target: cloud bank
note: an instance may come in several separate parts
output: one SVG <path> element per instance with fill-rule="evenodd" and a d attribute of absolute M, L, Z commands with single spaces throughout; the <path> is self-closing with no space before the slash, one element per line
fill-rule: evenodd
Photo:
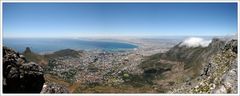
<path fill-rule="evenodd" d="M 211 40 L 205 40 L 202 38 L 195 37 L 192 37 L 188 38 L 181 43 L 180 46 L 194 47 L 199 47 L 199 46 L 203 47 L 207 47 L 211 42 Z"/>

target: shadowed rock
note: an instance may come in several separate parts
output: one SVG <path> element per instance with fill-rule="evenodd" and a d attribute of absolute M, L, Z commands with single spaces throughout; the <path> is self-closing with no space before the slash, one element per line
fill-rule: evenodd
<path fill-rule="evenodd" d="M 40 92 L 45 81 L 44 78 L 43 73 L 43 69 L 37 64 L 33 62 L 27 63 L 25 57 L 22 55 L 9 48 L 5 47 L 3 47 L 3 93 L 40 93 Z"/>

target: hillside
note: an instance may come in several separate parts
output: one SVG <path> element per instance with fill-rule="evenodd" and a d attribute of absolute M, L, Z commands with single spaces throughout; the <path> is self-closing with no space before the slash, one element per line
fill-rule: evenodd
<path fill-rule="evenodd" d="M 197 46 L 199 47 L 194 47 L 180 46 L 181 43 L 178 44 L 165 53 L 161 53 L 150 56 L 143 61 L 139 66 L 145 70 L 145 72 L 148 72 L 150 70 L 154 70 L 169 71 L 173 68 L 177 66 L 178 66 L 178 69 L 182 69 L 182 71 L 185 75 L 186 73 L 187 78 L 194 78 L 200 74 L 201 70 L 200 70 L 205 63 L 207 63 L 208 60 L 212 55 L 217 53 L 221 48 L 224 44 L 226 42 L 219 40 L 221 39 L 213 39 L 209 46 L 205 47 Z M 179 64 L 180 64 L 182 68 L 180 68 Z M 186 78 L 181 78 L 184 79 Z"/>
<path fill-rule="evenodd" d="M 226 41 L 214 38 L 210 44 L 206 47 L 199 46 L 195 47 L 180 46 L 181 43 L 175 46 L 165 53 L 161 53 L 150 56 L 143 61 L 143 62 L 138 66 L 144 70 L 144 74 L 151 77 L 154 82 L 160 85 L 169 90 L 180 90 L 182 91 L 169 91 L 172 93 L 236 93 L 236 87 L 232 88 L 233 85 L 229 85 L 230 89 L 226 92 L 219 91 L 223 89 L 219 88 L 220 85 L 215 84 L 214 86 L 217 86 L 215 91 L 211 90 L 207 90 L 203 91 L 201 89 L 211 85 L 197 85 L 199 81 L 203 82 L 207 82 L 210 84 L 209 78 L 215 79 L 216 78 L 221 79 L 230 72 L 232 67 L 236 69 L 238 65 L 235 65 L 237 57 L 237 40 Z M 187 89 L 192 89 L 190 88 L 194 86 L 199 86 L 194 89 L 186 91 Z M 181 90 L 183 86 L 184 86 L 186 90 Z M 208 76 L 203 79 L 202 79 L 204 75 Z M 221 80 L 214 82 L 215 83 L 220 82 Z M 211 69 L 211 73 L 207 72 Z M 210 66 L 212 68 L 207 68 Z M 210 73 L 210 77 L 208 77 Z M 233 78 L 237 77 L 230 77 Z M 218 87 L 218 91 L 217 90 Z"/>
<path fill-rule="evenodd" d="M 80 52 L 81 54 L 81 51 L 77 51 L 70 49 L 62 49 L 64 50 L 60 50 L 50 54 L 46 54 L 45 57 L 49 58 L 53 58 L 64 57 L 68 57 L 66 56 L 73 57 L 77 57 L 81 56 Z"/>
<path fill-rule="evenodd" d="M 23 55 L 24 55 L 27 61 L 32 61 L 37 63 L 41 65 L 41 66 L 45 66 L 49 63 L 48 62 L 47 58 L 43 56 L 33 52 L 31 50 L 28 46 L 22 54 Z"/>

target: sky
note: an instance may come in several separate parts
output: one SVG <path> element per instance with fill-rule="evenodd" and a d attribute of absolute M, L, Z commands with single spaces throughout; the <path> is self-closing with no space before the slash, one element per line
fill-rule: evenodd
<path fill-rule="evenodd" d="M 221 36 L 235 34 L 237 33 L 237 3 L 3 3 L 3 37 L 51 37 L 71 37 L 106 36 L 138 36 L 142 37 L 153 36 Z"/>

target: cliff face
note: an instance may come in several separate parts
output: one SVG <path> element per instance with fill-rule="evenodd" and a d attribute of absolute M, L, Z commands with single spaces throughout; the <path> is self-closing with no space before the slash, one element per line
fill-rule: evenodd
<path fill-rule="evenodd" d="M 193 89 L 190 90 L 190 92 L 197 93 L 237 93 L 237 63 L 238 65 L 237 58 L 237 40 L 233 40 L 226 42 L 226 43 L 224 47 L 220 52 L 216 54 L 211 58 L 210 59 L 209 63 L 205 65 L 203 72 L 206 73 L 201 76 L 202 77 L 199 81 L 200 83 L 196 85 Z"/>
<path fill-rule="evenodd" d="M 42 67 L 37 64 L 33 62 L 26 62 L 26 60 L 24 56 L 20 54 L 9 48 L 5 47 L 3 47 L 3 93 L 40 93 L 40 92 L 45 81 L 43 75 L 43 71 Z"/>
<path fill-rule="evenodd" d="M 21 55 L 13 50 L 9 48 L 5 47 L 3 47 L 3 93 L 48 93 L 69 93 L 65 86 L 62 86 L 56 83 L 51 83 L 47 82 L 45 83 L 43 68 L 38 64 L 33 62 L 29 62 L 29 59 L 26 59 L 25 56 Z M 23 53 L 26 54 L 35 54 L 31 52 L 30 48 L 26 48 L 26 51 Z M 37 58 L 33 56 L 37 56 L 39 57 L 40 56 L 36 54 L 34 55 L 26 55 L 31 58 Z"/>
<path fill-rule="evenodd" d="M 172 88 L 174 89 L 169 92 L 172 93 L 222 93 L 220 94 L 227 93 L 237 93 L 237 68 L 238 64 L 237 57 L 237 49 L 238 43 L 237 45 L 237 40 L 233 39 L 229 41 L 225 41 L 224 45 L 218 47 L 221 49 L 214 54 L 211 55 L 213 56 L 207 57 L 208 62 L 203 63 L 203 67 L 198 69 L 202 70 L 201 71 L 201 74 L 194 79 L 190 81 L 189 81 L 191 85 L 189 85 L 189 83 L 182 84 L 181 87 L 176 88 Z M 212 45 L 217 44 L 213 42 Z"/>

